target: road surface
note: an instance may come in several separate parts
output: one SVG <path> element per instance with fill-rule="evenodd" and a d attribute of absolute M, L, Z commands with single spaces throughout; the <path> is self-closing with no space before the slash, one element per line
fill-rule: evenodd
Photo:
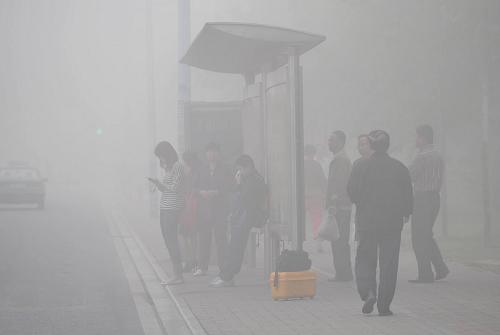
<path fill-rule="evenodd" d="M 49 190 L 46 210 L 42 211 L 17 208 L 0 208 L 0 335 L 56 334 L 67 335 L 115 334 L 125 335 L 130 334 L 139 335 L 144 333 L 120 260 L 117 255 L 105 214 L 96 198 L 89 194 L 78 192 Z"/>

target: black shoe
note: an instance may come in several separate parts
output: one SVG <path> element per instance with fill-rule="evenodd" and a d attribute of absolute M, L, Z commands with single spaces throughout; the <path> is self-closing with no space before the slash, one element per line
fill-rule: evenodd
<path fill-rule="evenodd" d="M 390 310 L 387 310 L 385 311 L 380 312 L 379 310 L 379 316 L 392 316 L 395 314 Z"/>
<path fill-rule="evenodd" d="M 450 273 L 449 269 L 445 269 L 447 270 L 440 272 L 436 272 L 435 280 L 440 280 L 446 278 L 449 274 Z"/>
<path fill-rule="evenodd" d="M 434 279 L 416 279 L 412 280 L 408 280 L 409 283 L 423 283 L 421 284 L 433 283 L 434 281 Z"/>
<path fill-rule="evenodd" d="M 374 295 L 370 294 L 366 300 L 362 308 L 362 313 L 364 314 L 368 314 L 372 313 L 374 308 L 374 304 L 376 303 L 376 298 Z"/>

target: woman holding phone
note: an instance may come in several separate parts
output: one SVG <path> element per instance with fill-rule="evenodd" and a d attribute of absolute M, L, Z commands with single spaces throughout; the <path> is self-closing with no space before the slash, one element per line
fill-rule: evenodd
<path fill-rule="evenodd" d="M 182 284 L 184 281 L 182 273 L 182 261 L 178 238 L 178 226 L 180 215 L 185 205 L 185 173 L 183 164 L 179 161 L 177 152 L 169 142 L 161 141 L 156 147 L 154 152 L 160 162 L 160 166 L 164 169 L 165 175 L 162 181 L 154 178 L 149 179 L 158 189 L 162 193 L 160 203 L 160 223 L 162 234 L 172 262 L 173 274 L 172 278 L 162 284 L 167 285 L 173 285 Z"/>

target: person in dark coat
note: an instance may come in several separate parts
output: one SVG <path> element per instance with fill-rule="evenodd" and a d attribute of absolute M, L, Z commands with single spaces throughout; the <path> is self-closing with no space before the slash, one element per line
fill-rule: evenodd
<path fill-rule="evenodd" d="M 417 128 L 416 145 L 418 149 L 418 153 L 409 168 L 414 187 L 414 211 L 411 224 L 412 240 L 413 248 L 416 256 L 418 268 L 418 277 L 414 280 L 409 281 L 413 283 L 430 283 L 444 278 L 449 274 L 449 270 L 443 259 L 439 248 L 433 236 L 433 229 L 440 207 L 440 191 L 442 183 L 444 166 L 443 160 L 441 154 L 434 148 L 433 141 L 433 130 L 431 126 L 427 125 L 422 125 Z M 434 266 L 435 276 L 433 272 L 432 266 Z"/>
<path fill-rule="evenodd" d="M 230 227 L 231 235 L 225 260 L 218 277 L 211 281 L 210 286 L 218 288 L 234 285 L 234 277 L 240 271 L 251 228 L 258 225 L 260 226 L 259 221 L 265 219 L 264 217 L 267 189 L 264 179 L 256 170 L 252 158 L 247 155 L 242 155 L 237 159 L 236 164 L 238 171 L 236 175 L 237 191 L 235 202 L 230 215 Z"/>
<path fill-rule="evenodd" d="M 386 154 L 390 144 L 390 137 L 385 131 L 377 130 L 369 133 L 370 145 L 374 152 L 370 157 L 358 163 L 354 167 L 347 186 L 348 194 L 359 212 L 358 221 L 359 244 L 357 250 L 355 267 L 357 287 L 361 298 L 364 302 L 362 312 L 366 314 L 371 313 L 376 302 L 380 316 L 392 315 L 390 305 L 393 299 L 396 287 L 401 237 L 401 232 L 404 224 L 412 213 L 413 199 L 412 185 L 409 170 L 400 162 Z M 379 265 L 379 279 L 378 290 L 376 277 L 377 261 Z"/>
<path fill-rule="evenodd" d="M 335 216 L 339 230 L 339 239 L 331 243 L 335 273 L 335 277 L 328 280 L 332 281 L 352 281 L 353 277 L 351 263 L 351 253 L 349 241 L 350 237 L 352 204 L 347 193 L 347 184 L 351 171 L 352 164 L 347 154 L 344 149 L 346 141 L 346 136 L 343 131 L 337 130 L 330 136 L 328 144 L 331 152 L 333 153 L 334 157 L 330 164 L 326 197 L 326 209 Z"/>
<path fill-rule="evenodd" d="M 211 244 L 213 235 L 216 243 L 217 263 L 220 268 L 224 262 L 225 253 L 227 246 L 227 218 L 229 211 L 229 206 L 230 192 L 232 188 L 232 175 L 229 168 L 224 165 L 221 161 L 220 154 L 220 147 L 215 143 L 209 143 L 205 149 L 207 162 L 200 170 L 194 187 L 199 198 L 198 207 L 198 233 L 199 239 L 198 252 L 198 269 L 194 272 L 193 276 L 203 276 L 207 273 L 211 251 Z"/>

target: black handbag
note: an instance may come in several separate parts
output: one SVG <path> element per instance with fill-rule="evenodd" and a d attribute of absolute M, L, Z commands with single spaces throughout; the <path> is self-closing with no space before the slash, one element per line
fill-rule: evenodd
<path fill-rule="evenodd" d="M 274 287 L 278 287 L 279 283 L 279 272 L 296 272 L 307 271 L 311 268 L 312 262 L 309 257 L 308 253 L 302 250 L 290 250 L 284 249 L 279 256 L 276 261 L 276 266 L 274 280 Z"/>

